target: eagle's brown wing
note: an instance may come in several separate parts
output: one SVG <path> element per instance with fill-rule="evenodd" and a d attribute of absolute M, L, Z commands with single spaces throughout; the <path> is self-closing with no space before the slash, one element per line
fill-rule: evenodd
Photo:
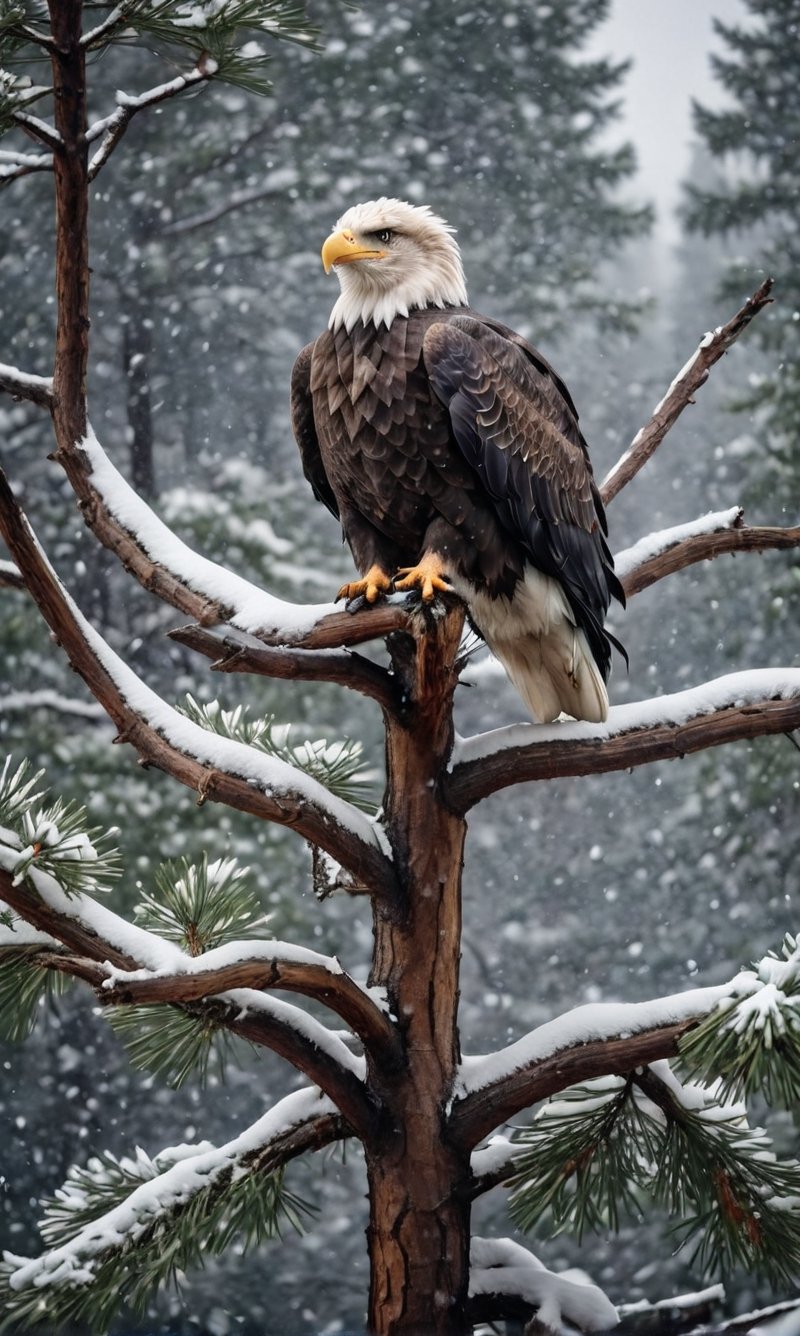
<path fill-rule="evenodd" d="M 605 517 L 573 406 L 543 360 L 519 338 L 474 316 L 458 315 L 430 326 L 424 338 L 425 365 L 434 391 L 448 411 L 455 441 L 490 496 L 504 530 L 521 544 L 534 567 L 560 581 L 604 678 L 610 669 L 610 639 L 602 626 L 612 595 L 624 601 L 605 536 Z"/>
<path fill-rule="evenodd" d="M 339 508 L 324 467 L 319 447 L 314 419 L 312 395 L 310 389 L 310 373 L 312 356 L 315 344 L 311 343 L 305 346 L 297 356 L 291 373 L 291 423 L 300 452 L 305 476 L 311 485 L 315 497 L 327 507 L 338 520 Z"/>

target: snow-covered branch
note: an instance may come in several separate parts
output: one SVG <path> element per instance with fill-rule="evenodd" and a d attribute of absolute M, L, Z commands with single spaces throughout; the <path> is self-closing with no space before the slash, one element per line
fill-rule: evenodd
<path fill-rule="evenodd" d="M 54 457 L 62 464 L 80 503 L 85 520 L 99 541 L 117 555 L 122 564 L 148 590 L 205 627 L 225 621 L 268 645 L 323 649 L 368 641 L 409 626 L 406 600 L 400 598 L 354 614 L 336 609 L 335 604 L 297 605 L 273 596 L 216 563 L 196 553 L 173 534 L 115 468 L 90 429 L 77 446 L 60 447 Z"/>
<path fill-rule="evenodd" d="M 23 881 L 14 875 L 20 851 L 0 842 L 0 900 L 34 928 L 67 948 L 68 956 L 42 948 L 42 965 L 79 978 L 96 989 L 99 1000 L 111 1006 L 130 1003 L 123 990 L 116 997 L 113 990 L 117 977 L 152 978 L 157 976 L 178 978 L 192 971 L 191 959 L 178 946 L 141 927 L 131 924 L 85 894 L 67 894 L 52 876 L 32 866 Z M 184 1002 L 168 998 L 192 1013 L 253 1043 L 271 1048 L 334 1098 L 339 1109 L 363 1136 L 372 1125 L 373 1110 L 361 1080 L 362 1060 L 351 1052 L 342 1038 L 297 1007 L 250 988 L 230 986 L 210 998 Z M 13 933 L 4 940 L 4 946 L 14 948 Z M 294 948 L 296 957 L 303 954 L 300 948 Z"/>
<path fill-rule="evenodd" d="M 53 157 L 51 153 L 43 154 L 32 154 L 2 150 L 0 154 L 0 186 L 4 185 L 23 176 L 37 172 L 53 170 Z"/>
<path fill-rule="evenodd" d="M 470 1255 L 470 1317 L 473 1322 L 533 1315 L 548 1332 L 559 1333 L 566 1323 L 583 1331 L 607 1331 L 619 1322 L 617 1311 L 606 1295 L 581 1272 L 569 1271 L 559 1274 L 551 1271 L 531 1252 L 511 1239 L 487 1239 L 476 1237 L 472 1240 Z"/>
<path fill-rule="evenodd" d="M 196 957 L 186 956 L 181 960 L 180 969 L 127 971 L 117 968 L 105 971 L 105 979 L 98 979 L 97 986 L 102 988 L 101 1000 L 108 1004 L 145 1004 L 189 1002 L 239 989 L 275 989 L 293 991 L 322 1003 L 342 1018 L 375 1056 L 393 1064 L 400 1060 L 397 1035 L 387 1016 L 357 982 L 346 973 L 336 959 L 289 943 L 270 940 L 257 943 L 249 941 L 229 943 Z"/>
<path fill-rule="evenodd" d="M 218 1214 L 228 1206 L 231 1191 L 256 1174 L 263 1179 L 300 1155 L 321 1148 L 347 1135 L 348 1129 L 329 1100 L 315 1090 L 304 1089 L 281 1099 L 266 1115 L 229 1142 L 217 1147 L 208 1142 L 167 1148 L 152 1159 L 139 1151 L 135 1161 L 96 1161 L 66 1185 L 44 1225 L 45 1237 L 68 1237 L 33 1260 L 6 1254 L 5 1282 L 13 1311 L 22 1311 L 29 1296 L 42 1309 L 59 1300 L 54 1291 L 87 1291 L 94 1285 L 121 1285 L 133 1252 L 141 1259 L 149 1252 L 163 1252 L 169 1266 L 175 1252 L 168 1245 L 179 1234 L 184 1220 L 190 1221 L 190 1230 L 219 1227 Z M 135 1184 L 121 1202 L 87 1220 L 87 1200 L 95 1183 L 99 1201 L 104 1187 L 111 1198 L 121 1179 Z M 120 1271 L 108 1276 L 118 1259 Z M 70 1230 L 72 1217 L 81 1228 Z"/>
<path fill-rule="evenodd" d="M 744 974 L 725 985 L 691 990 L 642 1003 L 623 1004 L 611 1003 L 584 1005 L 546 1023 L 497 1053 L 464 1059 L 459 1088 L 451 1116 L 452 1132 L 466 1145 L 473 1146 L 522 1109 L 580 1082 L 609 1074 L 623 1073 L 676 1054 L 679 1037 L 705 1017 L 722 1001 L 734 995 Z"/>
<path fill-rule="evenodd" d="M 13 563 L 5 560 L 0 560 L 0 588 L 22 589 L 26 588 L 25 581 L 17 566 Z"/>
<path fill-rule="evenodd" d="M 53 400 L 53 388 L 52 379 L 23 372 L 14 366 L 0 363 L 0 390 L 10 394 L 16 399 L 28 400 L 46 408 L 51 407 Z"/>
<path fill-rule="evenodd" d="M 134 97 L 119 91 L 116 97 L 118 105 L 115 112 L 90 126 L 87 132 L 87 140 L 91 142 L 103 135 L 102 143 L 90 162 L 88 169 L 88 178 L 91 182 L 103 167 L 125 133 L 134 115 L 141 111 L 178 95 L 191 88 L 209 81 L 216 72 L 216 67 L 210 58 L 203 58 L 192 71 Z M 95 29 L 96 36 L 101 29 Z"/>
<path fill-rule="evenodd" d="M 379 896 L 391 898 L 395 883 L 394 869 L 379 827 L 350 803 L 334 796 L 317 780 L 276 757 L 266 755 L 240 742 L 215 735 L 180 714 L 146 686 L 82 617 L 45 558 L 4 477 L 0 473 L 0 528 L 10 551 L 25 575 L 27 587 L 72 663 L 119 730 L 119 740 L 130 742 L 144 759 L 198 792 L 201 800 L 211 799 L 292 828 L 354 873 L 361 884 Z"/>
<path fill-rule="evenodd" d="M 52 151 L 60 149 L 63 145 L 62 139 L 59 131 L 42 119 L 22 111 L 14 111 L 11 120 L 32 138 L 43 144 Z"/>
<path fill-rule="evenodd" d="M 721 512 L 710 513 L 693 521 L 658 531 L 644 537 L 631 547 L 615 555 L 615 569 L 629 597 L 668 575 L 692 565 L 724 554 L 794 548 L 800 545 L 800 527 L 749 526 L 744 523 L 742 508 L 737 506 Z"/>
<path fill-rule="evenodd" d="M 644 466 L 687 405 L 693 401 L 693 395 L 705 382 L 711 368 L 728 350 L 753 319 L 771 300 L 772 279 L 767 279 L 726 324 L 705 335 L 696 351 L 675 378 L 663 398 L 657 405 L 649 422 L 639 431 L 629 447 L 606 476 L 599 490 L 606 505 Z"/>
<path fill-rule="evenodd" d="M 612 708 L 604 725 L 568 721 L 551 725 L 517 724 L 456 742 L 446 789 L 448 802 L 457 810 L 465 811 L 490 794 L 515 783 L 551 778 L 602 773 L 634 767 L 662 759 L 672 759 L 732 741 L 791 731 L 800 727 L 800 668 L 774 668 L 729 674 L 684 691 Z"/>

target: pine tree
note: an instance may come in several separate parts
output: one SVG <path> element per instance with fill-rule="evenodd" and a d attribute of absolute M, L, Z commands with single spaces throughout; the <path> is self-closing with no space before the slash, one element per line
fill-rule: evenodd
<path fill-rule="evenodd" d="M 800 357 L 798 335 L 800 304 L 800 242 L 796 223 L 800 198 L 800 91 L 796 74 L 800 52 L 800 5 L 797 0 L 747 0 L 748 20 L 740 25 L 715 21 L 715 29 L 726 45 L 726 54 L 711 57 L 714 74 L 728 96 L 729 104 L 719 111 L 695 104 L 695 128 L 714 161 L 719 179 L 713 184 L 693 182 L 688 185 L 687 225 L 710 237 L 721 238 L 727 243 L 722 253 L 727 263 L 726 290 L 743 290 L 755 275 L 772 274 L 776 281 L 774 306 L 760 325 L 757 338 L 764 355 L 753 374 L 739 388 L 736 398 L 741 407 L 758 408 L 766 446 L 766 470 L 761 448 L 758 473 L 763 494 L 777 492 L 789 511 L 796 495 L 798 466 L 797 425 L 800 420 Z"/>
<path fill-rule="evenodd" d="M 482 1320 L 521 1316 L 598 1330 L 614 1320 L 614 1307 L 598 1287 L 555 1273 L 508 1239 L 469 1239 L 470 1201 L 498 1183 L 514 1183 L 514 1215 L 522 1227 L 610 1226 L 650 1195 L 681 1220 L 701 1265 L 745 1263 L 782 1285 L 800 1264 L 800 1165 L 774 1156 L 765 1133 L 749 1125 L 742 1099 L 758 1089 L 778 1103 L 795 1103 L 800 1082 L 795 1000 L 800 992 L 800 958 L 794 938 L 726 984 L 630 1006 L 580 1007 L 486 1058 L 461 1063 L 458 1027 L 461 867 L 467 812 L 489 794 L 520 781 L 613 770 L 742 738 L 787 731 L 800 724 L 800 678 L 789 669 L 737 675 L 618 714 L 607 728 L 512 728 L 499 736 L 454 740 L 452 702 L 462 661 L 463 609 L 447 600 L 431 619 L 397 605 L 354 615 L 282 603 L 184 549 L 159 527 L 145 502 L 112 473 L 87 421 L 87 163 L 80 3 L 72 0 L 35 13 L 13 12 L 6 33 L 49 50 L 55 80 L 54 123 L 36 120 L 56 170 L 58 313 L 54 379 L 0 367 L 1 387 L 53 414 L 57 451 L 92 530 L 146 587 L 195 620 L 181 642 L 235 671 L 343 685 L 382 707 L 387 738 L 387 789 L 380 811 L 367 796 L 358 748 L 297 741 L 269 722 L 190 701 L 181 713 L 151 691 L 82 617 L 38 545 L 18 500 L 0 477 L 0 525 L 22 581 L 69 658 L 137 754 L 199 795 L 294 830 L 316 847 L 316 890 L 370 898 L 374 931 L 371 978 L 364 984 L 334 956 L 272 938 L 237 861 L 220 855 L 168 862 L 141 892 L 133 923 L 107 905 L 121 874 L 111 841 L 81 809 L 43 792 L 41 777 L 9 763 L 0 775 L 0 1015 L 15 1036 L 39 1016 L 48 982 L 65 974 L 92 988 L 137 1063 L 177 1083 L 224 1056 L 231 1038 L 277 1052 L 303 1075 L 306 1083 L 220 1147 L 205 1142 L 76 1165 L 44 1212 L 41 1258 L 5 1257 L 2 1272 L 7 1325 L 25 1330 L 52 1320 L 102 1329 L 124 1299 L 141 1307 L 152 1288 L 238 1239 L 257 1244 L 302 1221 L 307 1205 L 285 1180 L 286 1167 L 300 1155 L 351 1138 L 365 1147 L 370 1196 L 371 1328 L 382 1336 L 422 1330 L 455 1336 Z M 264 9 L 233 0 L 203 9 L 159 3 L 109 11 L 101 36 L 124 18 L 181 47 L 187 32 L 198 78 L 237 73 L 236 31 Z M 796 532 L 742 528 L 734 517 L 711 516 L 683 531 L 651 536 L 619 564 L 630 594 L 712 554 L 797 544 Z M 768 299 L 764 289 L 699 348 L 603 489 L 609 502 L 643 465 L 707 373 Z M 476 1148 L 495 1128 L 547 1099 L 526 1136 Z M 386 634 L 392 669 L 350 646 Z M 309 1010 L 273 997 L 288 990 L 336 1015 L 333 1029 Z"/>

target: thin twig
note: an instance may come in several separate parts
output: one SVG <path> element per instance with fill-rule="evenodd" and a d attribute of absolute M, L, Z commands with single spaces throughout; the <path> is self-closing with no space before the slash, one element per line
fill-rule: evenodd
<path fill-rule="evenodd" d="M 692 397 L 707 379 L 710 369 L 728 350 L 757 314 L 773 300 L 770 295 L 774 281 L 769 277 L 725 325 L 706 335 L 697 350 L 679 373 L 656 408 L 650 420 L 637 434 L 632 443 L 606 476 L 600 488 L 602 499 L 607 504 L 625 487 L 650 458 L 684 409 L 692 401 Z"/>
<path fill-rule="evenodd" d="M 18 400 L 27 400 L 45 408 L 51 408 L 53 401 L 53 386 L 52 379 L 22 372 L 14 366 L 0 363 L 0 391 L 4 391 Z"/>
<path fill-rule="evenodd" d="M 173 80 L 134 97 L 119 92 L 116 97 L 120 104 L 113 114 L 88 129 L 87 138 L 90 142 L 102 133 L 104 137 L 101 145 L 89 164 L 88 181 L 94 180 L 124 135 L 132 119 L 138 112 L 176 96 L 189 88 L 209 81 L 213 76 L 213 71 L 201 63 L 187 74 L 178 76 Z"/>

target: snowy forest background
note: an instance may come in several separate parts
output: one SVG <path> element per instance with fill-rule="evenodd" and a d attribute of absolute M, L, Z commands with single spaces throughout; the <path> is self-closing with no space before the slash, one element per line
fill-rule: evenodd
<path fill-rule="evenodd" d="M 613 550 L 623 550 L 641 534 L 741 503 L 752 523 L 796 523 L 800 379 L 797 205 L 800 192 L 800 1 L 750 0 L 715 38 L 713 111 L 698 109 L 677 250 L 666 258 L 620 117 L 629 48 L 602 46 L 609 1 L 391 0 L 379 7 L 346 8 L 337 0 L 309 0 L 322 52 L 276 43 L 270 99 L 219 86 L 133 122 L 95 197 L 91 416 L 114 460 L 176 530 L 198 549 L 292 600 L 324 601 L 352 570 L 335 525 L 304 484 L 288 422 L 288 377 L 296 351 L 322 327 L 336 292 L 317 261 L 320 243 L 347 204 L 384 193 L 429 203 L 458 228 L 473 305 L 518 327 L 553 361 L 572 389 L 600 478 L 641 424 L 706 329 L 724 321 L 768 272 L 776 276 L 776 302 L 726 358 L 649 467 L 609 510 Z M 462 1032 L 465 1051 L 482 1052 L 583 1001 L 642 998 L 726 979 L 795 929 L 800 759 L 790 740 L 762 739 L 633 773 L 528 786 L 494 797 L 472 817 L 466 880 Z M 357 902 L 314 901 L 305 850 L 286 831 L 196 803 L 161 774 L 138 770 L 95 704 L 55 650 L 25 593 L 0 588 L 1 749 L 45 767 L 54 791 L 86 801 L 96 823 L 118 825 L 126 870 L 115 904 L 124 913 L 163 859 L 232 853 L 250 868 L 275 933 L 335 953 L 344 938 L 369 952 L 369 912 Z M 293 1085 L 289 1069 L 242 1055 L 177 1092 L 132 1069 L 119 1041 L 84 994 L 69 991 L 25 1046 L 0 1045 L 0 1242 L 21 1255 L 36 1250 L 37 1201 L 62 1181 L 70 1164 L 104 1148 L 119 1154 L 204 1136 L 220 1141 Z M 248 700 L 251 712 L 293 724 L 296 738 L 359 738 L 380 793 L 378 712 L 332 687 L 218 680 L 164 634 L 176 616 L 146 599 L 90 540 L 59 470 L 45 463 L 50 430 L 34 407 L 5 400 L 0 406 L 2 450 L 23 502 L 82 608 L 146 680 L 170 700 Z M 159 1331 L 310 1334 L 358 1328 L 364 1303 L 363 1191 L 358 1160 L 334 1158 L 292 1170 L 292 1187 L 320 1212 L 307 1237 L 272 1246 L 256 1264 L 232 1250 L 162 1301 Z M 611 680 L 614 704 L 666 692 L 743 667 L 796 663 L 798 567 L 790 553 L 696 566 L 657 586 L 612 623 L 632 661 Z M 51 182 L 37 175 L 8 186 L 0 203 L 0 296 L 6 345 L 25 368 L 47 374 L 52 335 Z M 652 1222 L 628 1221 L 620 1236 L 537 1243 L 548 1266 L 581 1263 L 614 1299 L 661 1298 L 702 1284 Z M 463 731 L 475 732 L 520 718 L 518 701 L 503 677 L 480 659 L 458 704 Z M 122 55 L 92 71 L 97 100 L 147 77 Z M 727 1288 L 740 1310 L 780 1297 L 739 1276 Z M 797 1128 L 789 1114 L 770 1118 L 778 1149 L 796 1154 Z M 481 1211 L 504 1210 L 490 1195 Z"/>

